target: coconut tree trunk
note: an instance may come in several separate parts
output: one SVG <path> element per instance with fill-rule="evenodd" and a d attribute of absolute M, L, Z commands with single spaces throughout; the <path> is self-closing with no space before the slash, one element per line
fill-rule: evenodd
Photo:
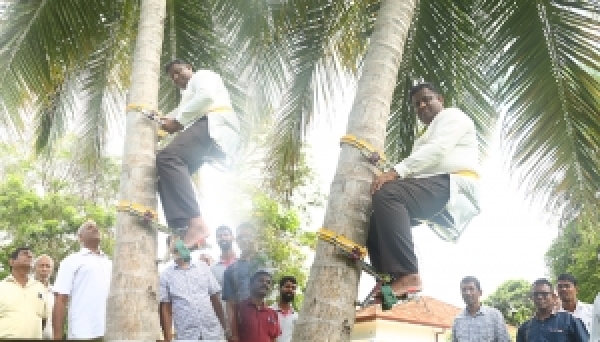
<path fill-rule="evenodd" d="M 146 227 L 137 219 L 127 213 L 118 213 L 110 294 L 108 299 L 107 316 L 106 339 L 133 340 L 156 340 L 161 336 L 158 315 L 158 276 L 155 262 L 157 254 L 157 234 Z M 129 112 L 126 119 L 126 131 L 119 199 L 141 204 L 156 209 L 155 130 L 153 124 L 138 113 Z M 142 104 L 155 109 L 158 101 L 160 62 L 166 4 L 166 0 L 142 0 L 138 33 L 133 59 L 131 87 L 128 98 L 128 103 Z"/>
<path fill-rule="evenodd" d="M 362 74 L 359 80 L 356 96 L 348 121 L 348 133 L 366 140 L 378 149 L 383 150 L 387 121 L 403 49 L 417 0 L 383 0 L 365 58 Z M 315 260 L 312 266 L 303 305 L 294 330 L 293 341 L 345 341 L 349 340 L 355 317 L 354 301 L 357 295 L 360 272 L 355 266 L 336 254 L 332 245 L 327 242 L 319 241 L 316 251 Z M 324 227 L 344 235 L 361 244 L 365 245 L 371 206 L 370 185 L 374 175 L 366 165 L 364 158 L 356 148 L 346 145 L 342 145 L 336 173 L 331 188 L 324 223 Z"/>

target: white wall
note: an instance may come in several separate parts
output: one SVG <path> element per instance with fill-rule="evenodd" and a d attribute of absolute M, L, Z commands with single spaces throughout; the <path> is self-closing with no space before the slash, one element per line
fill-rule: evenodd
<path fill-rule="evenodd" d="M 443 329 L 412 324 L 407 323 L 382 320 L 375 321 L 356 323 L 352 332 L 351 341 L 356 342 L 436 342 L 436 332 L 442 332 Z M 446 342 L 445 334 L 439 334 L 437 342 Z M 444 333 L 449 333 L 450 329 L 446 329 Z"/>

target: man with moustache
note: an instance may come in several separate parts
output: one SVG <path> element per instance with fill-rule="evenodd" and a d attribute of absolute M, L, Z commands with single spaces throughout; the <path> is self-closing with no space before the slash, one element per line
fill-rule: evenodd
<path fill-rule="evenodd" d="M 294 325 L 298 317 L 297 313 L 294 309 L 292 303 L 293 303 L 297 287 L 297 281 L 295 277 L 291 276 L 283 276 L 279 282 L 279 297 L 278 302 L 275 303 L 270 307 L 277 312 L 282 334 L 276 339 L 276 342 L 291 342 Z"/>
<path fill-rule="evenodd" d="M 482 292 L 479 280 L 471 276 L 467 276 L 461 280 L 460 287 L 462 296 L 466 306 L 465 310 L 455 318 L 452 329 L 452 342 L 509 342 L 510 339 L 504 319 L 500 311 L 494 308 L 483 305 L 480 300 Z"/>
<path fill-rule="evenodd" d="M 204 262 L 192 263 L 181 258 L 175 250 L 170 251 L 175 255 L 175 265 L 170 265 L 160 273 L 159 310 L 160 323 L 165 341 L 170 341 L 173 334 L 172 327 L 174 326 L 177 340 L 221 340 L 229 334 L 226 328 L 226 322 L 220 297 L 220 287 L 209 268 Z"/>
<path fill-rule="evenodd" d="M 182 60 L 173 60 L 165 65 L 165 71 L 175 84 L 181 91 L 181 100 L 177 108 L 161 119 L 161 128 L 169 133 L 176 134 L 171 142 L 157 152 L 156 163 L 158 178 L 158 190 L 168 226 L 182 239 L 177 244 L 184 257 L 189 257 L 190 250 L 205 247 L 209 231 L 201 215 L 191 177 L 203 164 L 209 160 L 228 163 L 237 147 L 239 131 L 239 124 L 237 116 L 233 110 L 229 94 L 221 77 L 215 72 L 202 69 L 194 72 L 190 63 Z"/>
<path fill-rule="evenodd" d="M 272 276 L 267 271 L 257 271 L 250 279 L 249 283 L 250 297 L 236 304 L 239 318 L 237 320 L 237 335 L 227 341 L 246 342 L 273 342 L 281 333 L 277 312 L 265 305 L 265 299 L 271 290 L 272 282 Z"/>
<path fill-rule="evenodd" d="M 77 234 L 81 244 L 80 251 L 69 255 L 60 263 L 53 288 L 55 299 L 52 317 L 54 339 L 62 340 L 66 306 L 68 305 L 68 339 L 93 339 L 102 338 L 105 333 L 106 302 L 109 294 L 112 264 L 108 257 L 100 248 L 101 234 L 95 222 L 87 219 L 79 228 Z"/>
<path fill-rule="evenodd" d="M 45 298 L 46 294 L 46 290 L 42 284 L 38 281 L 29 277 L 32 267 L 33 255 L 31 251 L 28 247 L 21 247 L 12 252 L 9 259 L 10 275 L 0 282 L 0 339 L 41 339 L 43 330 L 49 313 Z"/>
<path fill-rule="evenodd" d="M 221 251 L 221 254 L 218 262 L 211 266 L 211 270 L 213 274 L 221 286 L 223 286 L 223 276 L 226 269 L 233 263 L 237 260 L 237 256 L 233 249 L 233 243 L 234 237 L 231 228 L 224 225 L 222 225 L 216 228 L 216 241 Z"/>
<path fill-rule="evenodd" d="M 52 288 L 50 284 L 50 279 L 53 273 L 54 267 L 54 263 L 51 257 L 47 255 L 43 254 L 36 258 L 33 265 L 34 271 L 34 278 L 40 282 L 44 285 L 46 289 L 45 298 L 47 302 L 47 306 L 50 313 L 51 313 L 53 308 L 54 302 L 54 294 Z M 53 339 L 52 326 L 51 315 L 49 315 L 46 325 L 43 331 L 43 339 Z"/>
<path fill-rule="evenodd" d="M 389 170 L 375 177 L 371 185 L 372 211 L 367 239 L 367 247 L 372 264 L 378 273 L 390 274 L 393 278 L 391 286 L 395 296 L 402 296 L 409 292 L 417 292 L 422 290 L 421 278 L 418 271 L 418 264 L 413 241 L 411 227 L 423 221 L 427 222 L 439 235 L 451 240 L 456 240 L 466 225 L 480 211 L 477 197 L 479 162 L 479 154 L 476 129 L 472 119 L 458 108 L 445 108 L 443 95 L 431 83 L 420 83 L 410 90 L 411 101 L 419 119 L 426 127 L 424 133 L 416 139 L 411 154 Z"/>
<path fill-rule="evenodd" d="M 531 296 L 535 306 L 536 311 L 534 317 L 522 324 L 519 328 L 517 334 L 516 342 L 542 342 L 546 341 L 551 342 L 585 342 L 589 341 L 589 335 L 584 325 L 581 320 L 566 312 L 554 312 L 555 296 L 552 285 L 548 280 L 543 278 L 535 281 L 532 286 L 532 292 Z"/>

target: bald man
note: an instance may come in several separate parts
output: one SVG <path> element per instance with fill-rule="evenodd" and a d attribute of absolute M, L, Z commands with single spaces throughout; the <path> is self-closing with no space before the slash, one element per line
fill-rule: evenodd
<path fill-rule="evenodd" d="M 34 278 L 40 282 L 44 285 L 47 291 L 45 295 L 48 309 L 51 313 L 54 303 L 54 295 L 50 283 L 50 279 L 54 271 L 54 260 L 49 256 L 44 254 L 36 258 L 34 262 Z M 53 339 L 52 330 L 52 325 L 51 314 L 47 320 L 45 327 L 43 331 L 43 339 Z"/>

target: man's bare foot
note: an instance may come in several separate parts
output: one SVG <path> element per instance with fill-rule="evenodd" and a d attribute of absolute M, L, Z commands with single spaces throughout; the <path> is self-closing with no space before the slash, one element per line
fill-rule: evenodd
<path fill-rule="evenodd" d="M 394 293 L 398 298 L 410 292 L 420 292 L 422 289 L 422 282 L 420 277 L 418 273 L 413 274 L 409 274 L 401 276 L 393 282 L 392 282 L 391 286 Z"/>
<path fill-rule="evenodd" d="M 190 218 L 187 231 L 183 239 L 184 245 L 191 249 L 201 249 L 208 246 L 206 241 L 209 236 L 209 232 L 208 228 L 201 217 Z"/>

